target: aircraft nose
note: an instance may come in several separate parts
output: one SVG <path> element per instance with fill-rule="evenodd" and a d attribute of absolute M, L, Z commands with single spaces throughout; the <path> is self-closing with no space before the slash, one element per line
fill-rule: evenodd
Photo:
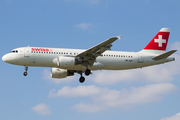
<path fill-rule="evenodd" d="M 4 55 L 2 58 L 3 61 L 6 62 L 7 62 L 7 55 Z"/>
<path fill-rule="evenodd" d="M 2 58 L 3 61 L 10 64 L 13 64 L 17 63 L 17 56 L 10 54 L 5 54 Z"/>

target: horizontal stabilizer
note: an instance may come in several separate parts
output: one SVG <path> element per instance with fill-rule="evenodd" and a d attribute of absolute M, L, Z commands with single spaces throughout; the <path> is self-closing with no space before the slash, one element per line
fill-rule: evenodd
<path fill-rule="evenodd" d="M 178 50 L 172 50 L 170 51 L 169 51 L 165 53 L 164 53 L 152 58 L 154 60 L 158 60 L 165 59 L 171 55 Z"/>

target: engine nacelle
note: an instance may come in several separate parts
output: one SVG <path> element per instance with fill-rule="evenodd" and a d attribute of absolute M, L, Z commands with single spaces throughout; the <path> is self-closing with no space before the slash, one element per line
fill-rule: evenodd
<path fill-rule="evenodd" d="M 56 65 L 57 64 L 58 67 L 67 68 L 65 67 L 70 67 L 75 65 L 80 64 L 83 62 L 78 59 L 73 57 L 69 57 L 61 56 L 59 57 L 54 59 L 53 61 Z"/>
<path fill-rule="evenodd" d="M 52 68 L 51 71 L 51 77 L 54 78 L 66 78 L 68 76 L 73 76 L 74 74 L 74 73 L 64 69 L 54 68 Z"/>

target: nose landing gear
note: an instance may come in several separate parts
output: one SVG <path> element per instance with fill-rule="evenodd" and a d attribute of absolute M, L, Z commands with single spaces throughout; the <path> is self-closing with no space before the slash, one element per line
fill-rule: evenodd
<path fill-rule="evenodd" d="M 27 74 L 28 66 L 25 66 L 25 72 L 22 74 L 25 76 L 27 76 L 28 72 Z"/>

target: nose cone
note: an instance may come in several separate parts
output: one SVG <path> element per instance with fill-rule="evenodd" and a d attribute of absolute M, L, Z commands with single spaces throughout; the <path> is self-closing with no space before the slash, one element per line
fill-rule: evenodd
<path fill-rule="evenodd" d="M 2 58 L 3 61 L 10 64 L 16 64 L 18 59 L 18 58 L 16 54 L 7 53 L 9 54 L 4 55 Z"/>
<path fill-rule="evenodd" d="M 4 55 L 2 58 L 3 61 L 6 62 L 7 62 L 7 55 Z"/>
<path fill-rule="evenodd" d="M 13 64 L 14 62 L 13 56 L 9 55 L 11 54 L 7 54 L 3 56 L 2 59 L 4 62 L 8 63 Z"/>

